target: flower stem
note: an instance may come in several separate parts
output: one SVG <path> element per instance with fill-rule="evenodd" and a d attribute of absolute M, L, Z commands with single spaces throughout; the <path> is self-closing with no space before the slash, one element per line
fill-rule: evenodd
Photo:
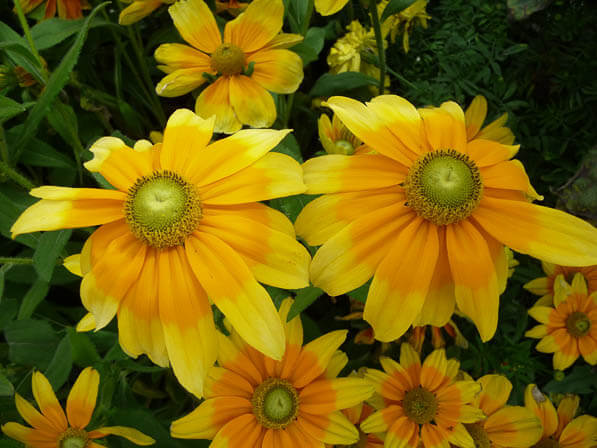
<path fill-rule="evenodd" d="M 308 30 L 313 12 L 314 8 L 314 0 L 308 0 L 307 8 L 302 26 L 301 35 L 305 36 Z"/>
<path fill-rule="evenodd" d="M 26 189 L 29 190 L 33 189 L 35 186 L 31 181 L 22 175 L 12 168 L 6 163 L 0 160 L 0 173 L 3 174 L 16 183 Z"/>
<path fill-rule="evenodd" d="M 35 57 L 41 69 L 41 71 L 44 76 L 44 81 L 47 81 L 47 72 L 43 63 L 43 61 L 34 43 L 31 33 L 30 28 L 28 24 L 21 4 L 21 0 L 14 0 L 15 8 L 22 28 L 26 38 L 29 44 L 31 51 Z"/>
<path fill-rule="evenodd" d="M 5 134 L 4 129 L 1 123 L 0 124 L 0 157 L 3 163 L 9 164 L 10 160 L 7 143 Z"/>
<path fill-rule="evenodd" d="M 0 257 L 0 264 L 11 264 L 26 265 L 33 264 L 33 259 L 31 258 L 27 258 L 7 257 Z"/>
<path fill-rule="evenodd" d="M 381 96 L 384 92 L 384 84 L 386 71 L 385 56 L 385 49 L 384 49 L 382 33 L 377 9 L 377 5 L 375 1 L 371 1 L 369 6 L 370 16 L 371 14 L 372 23 L 375 35 L 378 52 L 380 74 L 379 87 L 379 93 Z"/>

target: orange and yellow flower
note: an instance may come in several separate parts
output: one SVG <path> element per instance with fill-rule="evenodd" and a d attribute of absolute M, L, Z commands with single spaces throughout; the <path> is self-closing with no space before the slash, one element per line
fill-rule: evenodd
<path fill-rule="evenodd" d="M 154 440 L 134 428 L 119 426 L 103 427 L 89 431 L 85 429 L 91 419 L 96 403 L 100 378 L 98 372 L 89 367 L 83 370 L 75 382 L 67 398 L 65 413 L 56 396 L 47 378 L 40 372 L 34 372 L 32 376 L 32 384 L 33 394 L 39 408 L 39 411 L 19 394 L 15 394 L 15 401 L 17 409 L 23 418 L 31 427 L 27 427 L 15 422 L 10 422 L 3 424 L 1 429 L 6 435 L 23 443 L 30 448 L 101 448 L 105 446 L 92 441 L 110 435 L 121 436 L 138 445 L 145 446 L 154 444 Z"/>
<path fill-rule="evenodd" d="M 27 209 L 12 226 L 13 236 L 24 233 L 100 225 L 84 245 L 80 259 L 82 303 L 91 314 L 80 325 L 79 329 L 104 328 L 118 313 L 119 339 L 123 350 L 132 357 L 146 353 L 157 365 L 166 366 L 170 363 L 181 385 L 201 397 L 204 378 L 217 357 L 217 340 L 210 300 L 224 313 L 248 343 L 274 359 L 281 359 L 285 348 L 283 329 L 270 296 L 258 281 L 288 289 L 308 286 L 309 253 L 295 239 L 292 224 L 283 214 L 255 201 L 301 193 L 304 189 L 300 165 L 289 156 L 271 151 L 289 131 L 263 130 L 245 130 L 210 144 L 215 119 L 204 120 L 187 109 L 179 109 L 169 118 L 161 144 L 139 141 L 132 149 L 115 137 L 103 137 L 90 147 L 95 158 L 84 164 L 89 171 L 101 174 L 116 189 L 72 188 L 45 186 L 33 189 L 30 194 L 42 199 Z"/>
<path fill-rule="evenodd" d="M 537 258 L 568 265 L 592 265 L 597 263 L 597 229 L 583 220 L 561 211 L 529 203 L 528 198 L 535 194 L 521 162 L 511 159 L 519 148 L 480 138 L 468 139 L 464 111 L 454 102 L 443 103 L 441 107 L 418 109 L 400 96 L 385 95 L 374 98 L 366 105 L 349 98 L 332 96 L 327 103 L 351 132 L 376 153 L 346 156 L 335 154 L 313 158 L 303 165 L 307 194 L 323 194 L 307 204 L 295 222 L 296 233 L 312 246 L 322 245 L 314 256 L 310 271 L 313 284 L 334 296 L 353 290 L 373 277 L 364 310 L 364 319 L 371 324 L 379 341 L 392 341 L 403 335 L 410 325 L 443 326 L 448 322 L 457 304 L 460 311 L 474 321 L 484 342 L 491 339 L 497 328 L 499 295 L 504 291 L 508 274 L 508 262 L 504 245 Z"/>
<path fill-rule="evenodd" d="M 536 295 L 542 296 L 537 301 L 534 306 L 552 306 L 554 302 L 554 283 L 557 276 L 561 274 L 567 282 L 571 282 L 576 273 L 580 273 L 584 278 L 587 285 L 587 290 L 589 294 L 597 291 L 597 265 L 582 267 L 577 267 L 561 266 L 542 261 L 542 267 L 546 276 L 537 278 L 525 284 L 524 288 Z"/>
<path fill-rule="evenodd" d="M 448 360 L 443 349 L 436 350 L 427 357 L 422 365 L 418 354 L 410 344 L 404 342 L 401 347 L 400 363 L 386 357 L 379 358 L 384 372 L 369 368 L 364 376 L 375 384 L 377 393 L 382 396 L 384 407 L 367 418 L 361 425 L 361 430 L 367 433 L 383 434 L 385 438 L 385 446 L 395 446 L 417 448 L 420 444 L 426 448 L 445 446 L 450 443 L 458 447 L 472 447 L 474 442 L 463 425 L 479 421 L 484 417 L 482 412 L 471 404 L 480 389 L 479 384 L 469 380 L 455 381 L 459 368 L 459 361 L 452 359 Z"/>
<path fill-rule="evenodd" d="M 195 439 L 213 439 L 210 446 L 214 447 L 247 448 L 323 448 L 323 444 L 351 444 L 358 441 L 358 431 L 340 410 L 354 406 L 366 399 L 373 393 L 373 387 L 363 379 L 354 377 L 336 378 L 348 360 L 347 356 L 338 349 L 346 337 L 346 330 L 339 330 L 328 333 L 303 346 L 303 331 L 300 317 L 296 316 L 287 323 L 287 317 L 292 304 L 292 299 L 286 299 L 280 307 L 279 314 L 286 336 L 286 353 L 281 361 L 274 360 L 258 352 L 244 342 L 233 329 L 229 337 L 219 334 L 220 339 L 219 366 L 211 369 L 205 389 L 205 400 L 190 414 L 172 423 L 171 432 L 172 437 Z"/>
<path fill-rule="evenodd" d="M 525 407 L 532 411 L 541 421 L 542 431 L 540 441 L 533 448 L 551 447 L 566 448 L 594 448 L 597 444 L 597 418 L 587 415 L 583 415 L 575 418 L 579 405 L 580 400 L 578 396 L 574 395 L 565 396 L 560 402 L 556 411 L 551 401 L 539 390 L 535 384 L 531 384 L 526 387 L 524 399 Z"/>
<path fill-rule="evenodd" d="M 130 25 L 143 19 L 164 4 L 172 4 L 176 0 L 122 0 L 131 4 L 121 11 L 119 18 L 119 25 Z"/>
<path fill-rule="evenodd" d="M 20 0 L 21 5 L 25 14 L 30 12 L 45 1 L 46 3 L 44 15 L 44 19 L 53 18 L 58 11 L 59 17 L 65 19 L 78 19 L 82 17 L 82 10 L 91 8 L 86 0 Z"/>
<path fill-rule="evenodd" d="M 216 80 L 204 89 L 196 99 L 195 112 L 203 118 L 216 117 L 215 132 L 233 133 L 241 128 L 243 124 L 258 128 L 269 127 L 274 123 L 277 115 L 275 104 L 271 92 L 286 94 L 295 92 L 303 78 L 302 60 L 295 52 L 285 49 L 303 40 L 301 35 L 280 33 L 283 24 L 284 8 L 282 0 L 255 0 L 235 19 L 226 23 L 223 38 L 213 14 L 203 0 L 181 0 L 169 7 L 169 12 L 182 38 L 192 46 L 177 44 L 161 44 L 154 53 L 159 69 L 168 74 L 156 85 L 156 91 L 160 96 L 173 97 L 185 94 L 201 86 L 211 77 L 217 76 Z"/>
<path fill-rule="evenodd" d="M 375 408 L 364 402 L 342 411 L 355 426 L 359 425 L 371 415 L 375 412 Z M 359 430 L 359 440 L 355 445 L 351 445 L 355 448 L 383 448 L 384 444 L 384 441 L 374 434 L 367 434 Z"/>
<path fill-rule="evenodd" d="M 481 391 L 474 401 L 474 405 L 481 409 L 487 418 L 478 422 L 464 425 L 475 443 L 474 447 L 509 448 L 527 448 L 533 446 L 540 438 L 542 429 L 540 420 L 526 407 L 506 405 L 512 388 L 510 381 L 503 376 L 493 374 L 481 377 L 476 382 L 481 385 Z"/>
<path fill-rule="evenodd" d="M 537 305 L 528 310 L 529 315 L 541 323 L 525 333 L 527 337 L 542 339 L 535 348 L 540 352 L 547 353 L 554 353 L 553 362 L 554 369 L 563 370 L 571 366 L 578 357 L 582 356 L 586 362 L 592 365 L 597 364 L 597 290 L 589 295 L 586 281 L 581 273 L 576 273 L 571 284 L 567 283 L 563 274 L 559 274 L 554 281 L 554 287 L 553 306 Z"/>

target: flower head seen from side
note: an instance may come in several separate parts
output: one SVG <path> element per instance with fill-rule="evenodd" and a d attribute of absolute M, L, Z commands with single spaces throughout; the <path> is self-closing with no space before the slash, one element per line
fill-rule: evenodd
<path fill-rule="evenodd" d="M 79 326 L 80 330 L 105 327 L 118 313 L 119 341 L 124 351 L 132 357 L 146 353 L 153 362 L 162 366 L 170 364 L 182 385 L 199 397 L 202 393 L 203 381 L 217 354 L 217 338 L 210 301 L 222 311 L 248 343 L 273 358 L 280 359 L 285 349 L 284 332 L 271 298 L 258 281 L 289 289 L 307 287 L 310 254 L 295 238 L 292 224 L 283 214 L 256 201 L 300 193 L 305 190 L 300 165 L 289 156 L 271 151 L 289 131 L 263 130 L 245 130 L 211 143 L 214 119 L 204 120 L 187 109 L 178 109 L 168 120 L 162 143 L 138 142 L 133 150 L 115 137 L 102 137 L 90 148 L 95 157 L 84 165 L 89 171 L 99 173 L 116 189 L 74 188 L 45 186 L 31 190 L 31 195 L 42 199 L 30 207 L 18 218 L 11 230 L 13 234 L 100 225 L 85 243 L 80 258 L 82 303 L 90 313 Z"/>
<path fill-rule="evenodd" d="M 481 448 L 498 448 L 502 447 L 515 448 L 527 448 L 532 446 L 540 439 L 542 431 L 541 423 L 538 417 L 527 408 L 519 406 L 511 406 L 506 404 L 513 386 L 505 376 L 490 374 L 480 378 L 476 381 L 481 387 L 481 391 L 474 401 L 474 405 L 481 409 L 487 418 L 475 423 L 465 425 L 466 429 L 474 441 L 474 446 Z"/>
<path fill-rule="evenodd" d="M 89 9 L 90 6 L 86 0 L 21 0 L 21 5 L 25 14 L 30 12 L 44 2 L 46 3 L 44 15 L 44 19 L 53 18 L 58 11 L 58 17 L 65 19 L 70 19 L 72 20 L 81 18 L 83 16 L 82 11 L 84 9 Z"/>
<path fill-rule="evenodd" d="M 587 284 L 581 273 L 576 273 L 571 284 L 567 283 L 562 274 L 558 275 L 554 282 L 554 290 L 553 305 L 547 306 L 537 305 L 529 309 L 528 314 L 541 323 L 525 333 L 527 337 L 542 339 L 535 348 L 540 352 L 554 353 L 553 362 L 554 369 L 563 370 L 569 367 L 581 356 L 591 365 L 597 364 L 597 291 L 588 294 Z"/>
<path fill-rule="evenodd" d="M 355 137 L 341 122 L 334 113 L 331 121 L 327 114 L 322 114 L 318 121 L 318 130 L 320 142 L 328 154 L 338 154 L 351 155 L 357 153 L 366 153 L 367 149 L 358 138 Z"/>
<path fill-rule="evenodd" d="M 307 194 L 323 194 L 306 205 L 295 222 L 296 233 L 312 246 L 321 246 L 313 258 L 310 273 L 313 284 L 334 296 L 352 291 L 373 277 L 364 308 L 364 319 L 372 325 L 377 339 L 386 342 L 399 338 L 412 325 L 444 326 L 457 307 L 474 322 L 483 341 L 491 340 L 497 328 L 499 296 L 505 289 L 508 273 L 508 260 L 504 247 L 539 258 L 568 265 L 592 265 L 597 263 L 597 230 L 587 222 L 561 211 L 533 204 L 527 199 L 536 195 L 521 163 L 511 159 L 519 148 L 490 140 L 467 137 L 464 112 L 455 102 L 447 102 L 438 107 L 417 109 L 405 99 L 394 95 L 382 95 L 365 104 L 346 97 L 332 97 L 326 102 L 349 130 L 375 153 L 349 156 L 334 154 L 314 158 L 303 164 Z"/>
<path fill-rule="evenodd" d="M 123 0 L 131 4 L 122 10 L 119 16 L 119 25 L 131 25 L 141 20 L 163 5 L 174 3 L 175 0 Z"/>
<path fill-rule="evenodd" d="M 597 290 L 597 265 L 582 267 L 573 267 L 557 265 L 543 261 L 542 266 L 545 276 L 534 279 L 524 285 L 524 288 L 536 295 L 541 296 L 534 305 L 537 306 L 552 306 L 554 302 L 554 298 L 555 280 L 559 275 L 563 275 L 565 281 L 570 283 L 576 273 L 580 273 L 583 277 L 587 285 L 587 291 L 589 295 Z"/>
<path fill-rule="evenodd" d="M 399 12 L 388 17 L 382 24 L 382 33 L 390 35 L 390 41 L 394 43 L 399 33 L 402 32 L 402 41 L 404 52 L 408 54 L 409 48 L 409 37 L 413 27 L 417 22 L 423 29 L 428 27 L 427 21 L 432 18 L 427 14 L 426 7 L 429 0 L 416 0 L 411 5 Z M 388 4 L 390 0 L 383 0 L 378 6 L 380 17 Z"/>
<path fill-rule="evenodd" d="M 282 0 L 255 0 L 234 20 L 227 22 L 222 36 L 211 11 L 203 0 L 180 0 L 168 8 L 169 12 L 181 36 L 191 46 L 177 43 L 160 45 L 155 51 L 158 68 L 168 74 L 156 85 L 156 91 L 160 96 L 173 97 L 183 95 L 201 86 L 210 78 L 218 77 L 198 95 L 195 106 L 195 112 L 203 118 L 216 117 L 215 132 L 232 133 L 240 129 L 243 124 L 258 128 L 270 127 L 274 122 L 277 114 L 273 98 L 269 92 L 288 94 L 296 91 L 303 78 L 302 60 L 297 54 L 286 49 L 303 40 L 301 35 L 280 33 L 283 24 L 284 8 Z"/>
<path fill-rule="evenodd" d="M 281 447 L 287 448 L 323 447 L 323 444 L 352 444 L 358 441 L 358 431 L 340 410 L 354 406 L 366 399 L 373 393 L 373 387 L 362 378 L 336 378 L 348 360 L 347 356 L 338 349 L 345 339 L 346 331 L 340 330 L 327 333 L 303 346 L 303 331 L 300 317 L 295 317 L 287 322 L 287 316 L 292 304 L 292 299 L 286 299 L 280 306 L 279 315 L 286 334 L 286 351 L 282 361 L 276 361 L 258 352 L 244 342 L 232 328 L 229 338 L 220 334 L 220 350 L 217 367 L 211 369 L 205 389 L 205 400 L 193 412 L 173 422 L 170 435 L 177 438 L 212 439 L 211 447 L 235 447 L 256 448 Z"/>
<path fill-rule="evenodd" d="M 524 400 L 526 408 L 533 412 L 541 420 L 542 430 L 541 439 L 531 448 L 594 448 L 597 443 L 597 418 L 587 415 L 575 417 L 578 411 L 580 399 L 575 395 L 567 395 L 560 402 L 556 410 L 550 399 L 543 394 L 535 384 L 529 384 L 525 390 Z"/>
<path fill-rule="evenodd" d="M 403 343 L 401 347 L 400 363 L 386 357 L 381 357 L 380 361 L 384 371 L 368 369 L 364 376 L 376 385 L 376 393 L 383 397 L 384 407 L 367 418 L 360 426 L 365 433 L 385 434 L 385 446 L 396 446 L 416 448 L 421 444 L 425 448 L 445 446 L 449 443 L 459 447 L 472 447 L 472 441 L 463 424 L 478 422 L 484 417 L 480 410 L 471 405 L 474 398 L 480 391 L 480 386 L 472 380 L 457 381 L 454 377 L 458 374 L 459 362 L 453 359 L 447 360 L 444 349 L 434 350 L 421 365 L 420 357 L 409 343 Z"/>
<path fill-rule="evenodd" d="M 90 421 L 95 408 L 100 378 L 98 372 L 92 368 L 88 367 L 83 370 L 75 382 L 68 396 L 66 404 L 66 414 L 61 406 L 49 382 L 41 372 L 34 372 L 32 376 L 32 389 L 39 411 L 19 394 L 15 394 L 16 407 L 23 418 L 31 427 L 27 427 L 15 422 L 9 422 L 2 425 L 2 430 L 6 435 L 23 443 L 29 448 L 101 448 L 105 446 L 94 442 L 94 440 L 111 435 L 121 436 L 138 445 L 145 446 L 154 444 L 154 440 L 133 428 L 120 426 L 104 427 L 89 431 L 85 429 Z"/>

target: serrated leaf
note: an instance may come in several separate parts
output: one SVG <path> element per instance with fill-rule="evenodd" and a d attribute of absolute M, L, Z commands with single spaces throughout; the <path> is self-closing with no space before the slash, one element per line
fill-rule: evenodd
<path fill-rule="evenodd" d="M 84 24 L 84 18 L 74 20 L 58 18 L 54 18 L 46 19 L 40 22 L 31 28 L 31 34 L 37 49 L 40 51 L 54 46 L 78 32 Z M 110 25 L 114 26 L 114 24 L 97 17 L 90 23 L 89 28 Z"/>
<path fill-rule="evenodd" d="M 44 370 L 48 367 L 53 357 L 54 352 L 58 342 L 58 337 L 48 322 L 44 321 L 28 319 L 14 321 L 7 325 L 4 330 L 4 335 L 9 347 L 9 357 L 10 361 L 16 364 L 33 367 Z"/>
<path fill-rule="evenodd" d="M 326 73 L 319 78 L 309 93 L 310 96 L 315 97 L 323 96 L 325 97 L 330 96 L 365 86 L 378 85 L 379 81 L 376 79 L 359 72 L 344 72 L 342 73 L 334 74 Z"/>
<path fill-rule="evenodd" d="M 0 396 L 10 396 L 14 395 L 14 388 L 11 382 L 0 372 Z"/>
<path fill-rule="evenodd" d="M 57 68 L 51 75 L 46 86 L 35 105 L 31 110 L 25 122 L 23 132 L 15 146 L 15 153 L 18 158 L 30 141 L 42 120 L 49 113 L 50 108 L 57 96 L 68 81 L 71 72 L 76 64 L 86 38 L 90 23 L 94 16 L 110 2 L 104 2 L 96 7 L 86 19 L 73 44 Z"/>
<path fill-rule="evenodd" d="M 287 321 L 289 321 L 298 315 L 307 308 L 318 298 L 324 294 L 323 290 L 317 287 L 309 286 L 298 291 L 296 295 L 295 299 L 290 309 L 288 314 Z"/>
<path fill-rule="evenodd" d="M 67 334 L 65 335 L 58 345 L 58 346 L 50 363 L 44 374 L 51 384 L 54 390 L 58 390 L 67 380 L 71 371 L 73 362 L 70 340 Z"/>
<path fill-rule="evenodd" d="M 16 116 L 26 111 L 27 109 L 25 106 L 7 97 L 0 96 L 0 124 L 7 120 Z"/>
<path fill-rule="evenodd" d="M 0 23 L 0 50 L 3 50 L 7 55 L 17 66 L 21 66 L 35 77 L 37 81 L 43 84 L 44 80 L 38 60 L 36 58 L 31 52 L 27 44 L 26 40 L 17 33 L 9 26 L 1 21 Z"/>
<path fill-rule="evenodd" d="M 58 230 L 60 231 L 46 232 L 42 233 L 40 238 L 39 243 L 33 256 L 33 266 L 41 280 L 50 281 L 58 259 L 66 244 L 69 240 L 72 233 L 72 229 Z"/>
<path fill-rule="evenodd" d="M 20 320 L 30 318 L 37 307 L 43 300 L 46 296 L 49 289 L 49 282 L 38 277 L 32 285 L 23 298 L 17 317 Z"/>
<path fill-rule="evenodd" d="M 387 18 L 394 14 L 400 13 L 405 9 L 412 5 L 417 0 L 390 0 L 383 12 L 380 18 L 380 22 L 384 22 Z"/>
<path fill-rule="evenodd" d="M 92 365 L 100 361 L 101 359 L 94 344 L 86 333 L 77 332 L 74 328 L 70 327 L 67 330 L 70 343 L 73 362 L 82 367 Z"/>

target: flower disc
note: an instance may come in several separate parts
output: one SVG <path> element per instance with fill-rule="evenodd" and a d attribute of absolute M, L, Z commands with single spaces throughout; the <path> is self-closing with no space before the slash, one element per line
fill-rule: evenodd
<path fill-rule="evenodd" d="M 58 444 L 59 448 L 84 448 L 87 446 L 88 438 L 87 432 L 83 430 L 74 428 L 68 428 L 63 434 Z"/>
<path fill-rule="evenodd" d="M 245 55 L 241 48 L 235 45 L 228 43 L 224 43 L 217 48 L 215 52 L 211 55 L 210 64 L 212 69 L 221 74 L 229 76 L 232 75 L 237 75 L 241 73 L 245 65 Z"/>
<path fill-rule="evenodd" d="M 264 427 L 272 429 L 280 429 L 284 428 L 295 419 L 298 413 L 298 394 L 295 388 L 287 381 L 276 378 L 269 378 L 258 386 L 255 390 L 252 398 L 253 412 L 257 419 Z"/>
<path fill-rule="evenodd" d="M 436 416 L 438 405 L 436 397 L 427 389 L 422 387 L 417 387 L 405 393 L 402 405 L 406 416 L 413 421 L 419 424 L 429 423 Z"/>
<path fill-rule="evenodd" d="M 566 322 L 566 326 L 570 334 L 576 337 L 581 337 L 587 334 L 591 327 L 591 322 L 589 318 L 586 314 L 582 312 L 577 311 L 572 313 L 567 317 Z"/>

